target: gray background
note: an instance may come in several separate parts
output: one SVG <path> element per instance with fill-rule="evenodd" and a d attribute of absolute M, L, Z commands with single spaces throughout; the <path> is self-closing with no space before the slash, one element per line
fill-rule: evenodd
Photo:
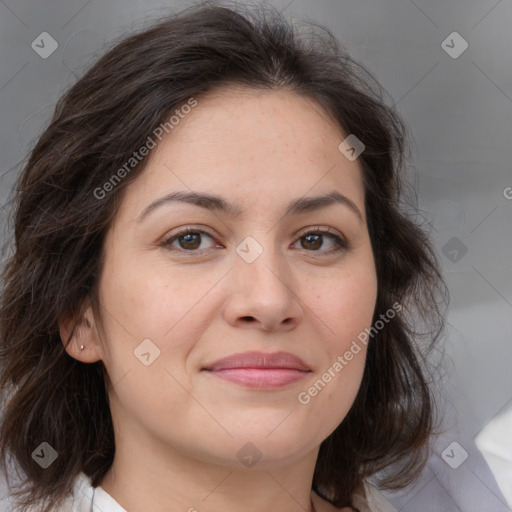
<path fill-rule="evenodd" d="M 474 445 L 474 438 L 491 420 L 512 406 L 512 241 L 512 178 L 510 152 L 512 137 L 512 1 L 340 0 L 273 0 L 272 4 L 283 9 L 291 19 L 308 19 L 329 27 L 342 41 L 351 54 L 373 73 L 389 94 L 409 127 L 413 149 L 411 168 L 417 182 L 420 211 L 440 253 L 451 296 L 446 336 L 446 432 L 434 447 L 434 453 L 421 481 L 415 487 L 389 497 L 398 509 L 406 512 L 507 510 L 489 470 Z M 74 82 L 81 71 L 101 53 L 105 43 L 168 12 L 168 8 L 186 6 L 191 2 L 68 0 L 4 0 L 0 2 L 0 105 L 1 109 L 0 184 L 0 214 L 3 237 L 6 232 L 6 217 L 13 181 L 35 140 L 48 121 L 57 98 Z M 467 460 L 456 470 L 448 467 L 439 455 L 454 440 L 470 454 Z M 43 60 L 30 45 L 43 32 L 48 32 L 59 44 L 55 52 Z M 442 43 L 454 30 L 468 43 L 468 49 L 455 59 L 442 48 Z M 461 47 L 458 41 L 447 41 L 456 51 Z"/>

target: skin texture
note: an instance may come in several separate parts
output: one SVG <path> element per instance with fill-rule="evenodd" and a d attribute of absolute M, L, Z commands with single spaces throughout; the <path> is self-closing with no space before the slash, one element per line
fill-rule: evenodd
<path fill-rule="evenodd" d="M 82 362 L 104 361 L 110 379 L 109 396 L 116 439 L 116 459 L 100 485 L 130 512 L 219 511 L 278 512 L 313 511 L 310 494 L 314 468 L 320 444 L 345 417 L 356 396 L 364 368 L 366 349 L 360 342 L 361 350 L 307 405 L 298 402 L 298 393 L 306 391 L 346 352 L 359 333 L 370 327 L 377 294 L 377 279 L 365 215 L 362 173 L 358 161 L 349 161 L 337 148 L 346 136 L 315 101 L 288 90 L 266 91 L 228 87 L 198 98 L 198 104 L 151 153 L 147 168 L 129 187 L 105 242 L 105 262 L 100 279 L 101 318 L 90 308 L 67 351 Z M 223 356 L 251 350 L 267 352 L 287 351 L 303 359 L 311 369 L 300 381 L 275 389 L 255 389 L 228 382 L 200 369 Z M 149 203 L 174 191 L 211 193 L 237 204 L 244 211 L 238 217 L 184 203 L 166 203 L 137 223 L 139 215 Z M 336 204 L 306 213 L 284 217 L 285 208 L 291 200 L 328 193 L 335 189 L 353 201 L 362 214 L 362 221 L 347 206 Z M 134 350 L 147 337 L 160 349 L 160 355 L 147 367 L 134 355 Z M 250 264 L 235 250 L 250 235 L 264 251 Z M 236 453 L 250 441 L 263 456 L 252 468 L 242 464 Z M 160 243 L 187 226 L 206 232 L 188 240 L 173 239 L 174 251 Z M 350 248 L 328 253 L 338 245 L 329 234 L 309 241 L 303 235 L 327 229 L 347 240 Z M 63 338 L 72 325 L 61 325 Z M 324 500 L 322 510 L 332 510 Z"/>

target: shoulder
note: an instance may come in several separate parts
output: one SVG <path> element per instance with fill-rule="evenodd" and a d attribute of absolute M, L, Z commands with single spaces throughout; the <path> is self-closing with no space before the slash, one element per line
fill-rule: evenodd
<path fill-rule="evenodd" d="M 72 492 L 69 496 L 67 501 L 56 512 L 128 512 L 120 505 L 107 493 L 100 486 L 96 488 L 92 487 L 90 479 L 84 473 L 80 473 L 75 480 Z"/>
<path fill-rule="evenodd" d="M 368 480 L 363 480 L 363 484 L 358 491 L 354 494 L 353 499 L 354 506 L 359 508 L 361 512 L 397 512 L 396 510 L 380 491 L 372 484 Z"/>
<path fill-rule="evenodd" d="M 376 487 L 369 482 L 365 480 L 362 485 L 353 496 L 353 505 L 361 512 L 397 512 L 396 510 Z M 329 502 L 313 491 L 312 490 L 311 496 L 316 512 L 353 512 L 354 509 L 349 507 L 337 508 Z"/>
<path fill-rule="evenodd" d="M 90 483 L 89 478 L 84 473 L 80 473 L 75 479 L 72 491 L 69 495 L 67 499 L 55 512 L 91 512 L 94 494 L 94 490 Z"/>
<path fill-rule="evenodd" d="M 341 508 L 337 508 L 318 494 L 313 490 L 311 492 L 311 500 L 315 510 L 315 512 L 354 512 L 349 508 L 345 507 Z"/>

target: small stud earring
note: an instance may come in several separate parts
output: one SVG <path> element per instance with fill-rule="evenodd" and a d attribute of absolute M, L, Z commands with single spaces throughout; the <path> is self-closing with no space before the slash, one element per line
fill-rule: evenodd
<path fill-rule="evenodd" d="M 84 345 L 80 345 L 80 350 L 84 350 L 85 346 L 84 348 Z"/>

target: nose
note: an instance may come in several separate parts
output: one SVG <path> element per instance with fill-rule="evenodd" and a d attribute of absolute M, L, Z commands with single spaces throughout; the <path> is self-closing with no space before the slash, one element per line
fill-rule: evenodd
<path fill-rule="evenodd" d="M 287 262 L 286 256 L 273 248 L 270 242 L 270 236 L 265 243 L 261 243 L 262 251 L 254 261 L 244 258 L 242 253 L 235 255 L 233 270 L 229 273 L 230 279 L 228 297 L 224 309 L 224 315 L 227 322 L 236 327 L 247 328 L 254 328 L 266 331 L 287 331 L 296 328 L 300 322 L 303 310 L 299 293 L 299 287 Z M 259 242 L 263 237 L 258 237 Z"/>

